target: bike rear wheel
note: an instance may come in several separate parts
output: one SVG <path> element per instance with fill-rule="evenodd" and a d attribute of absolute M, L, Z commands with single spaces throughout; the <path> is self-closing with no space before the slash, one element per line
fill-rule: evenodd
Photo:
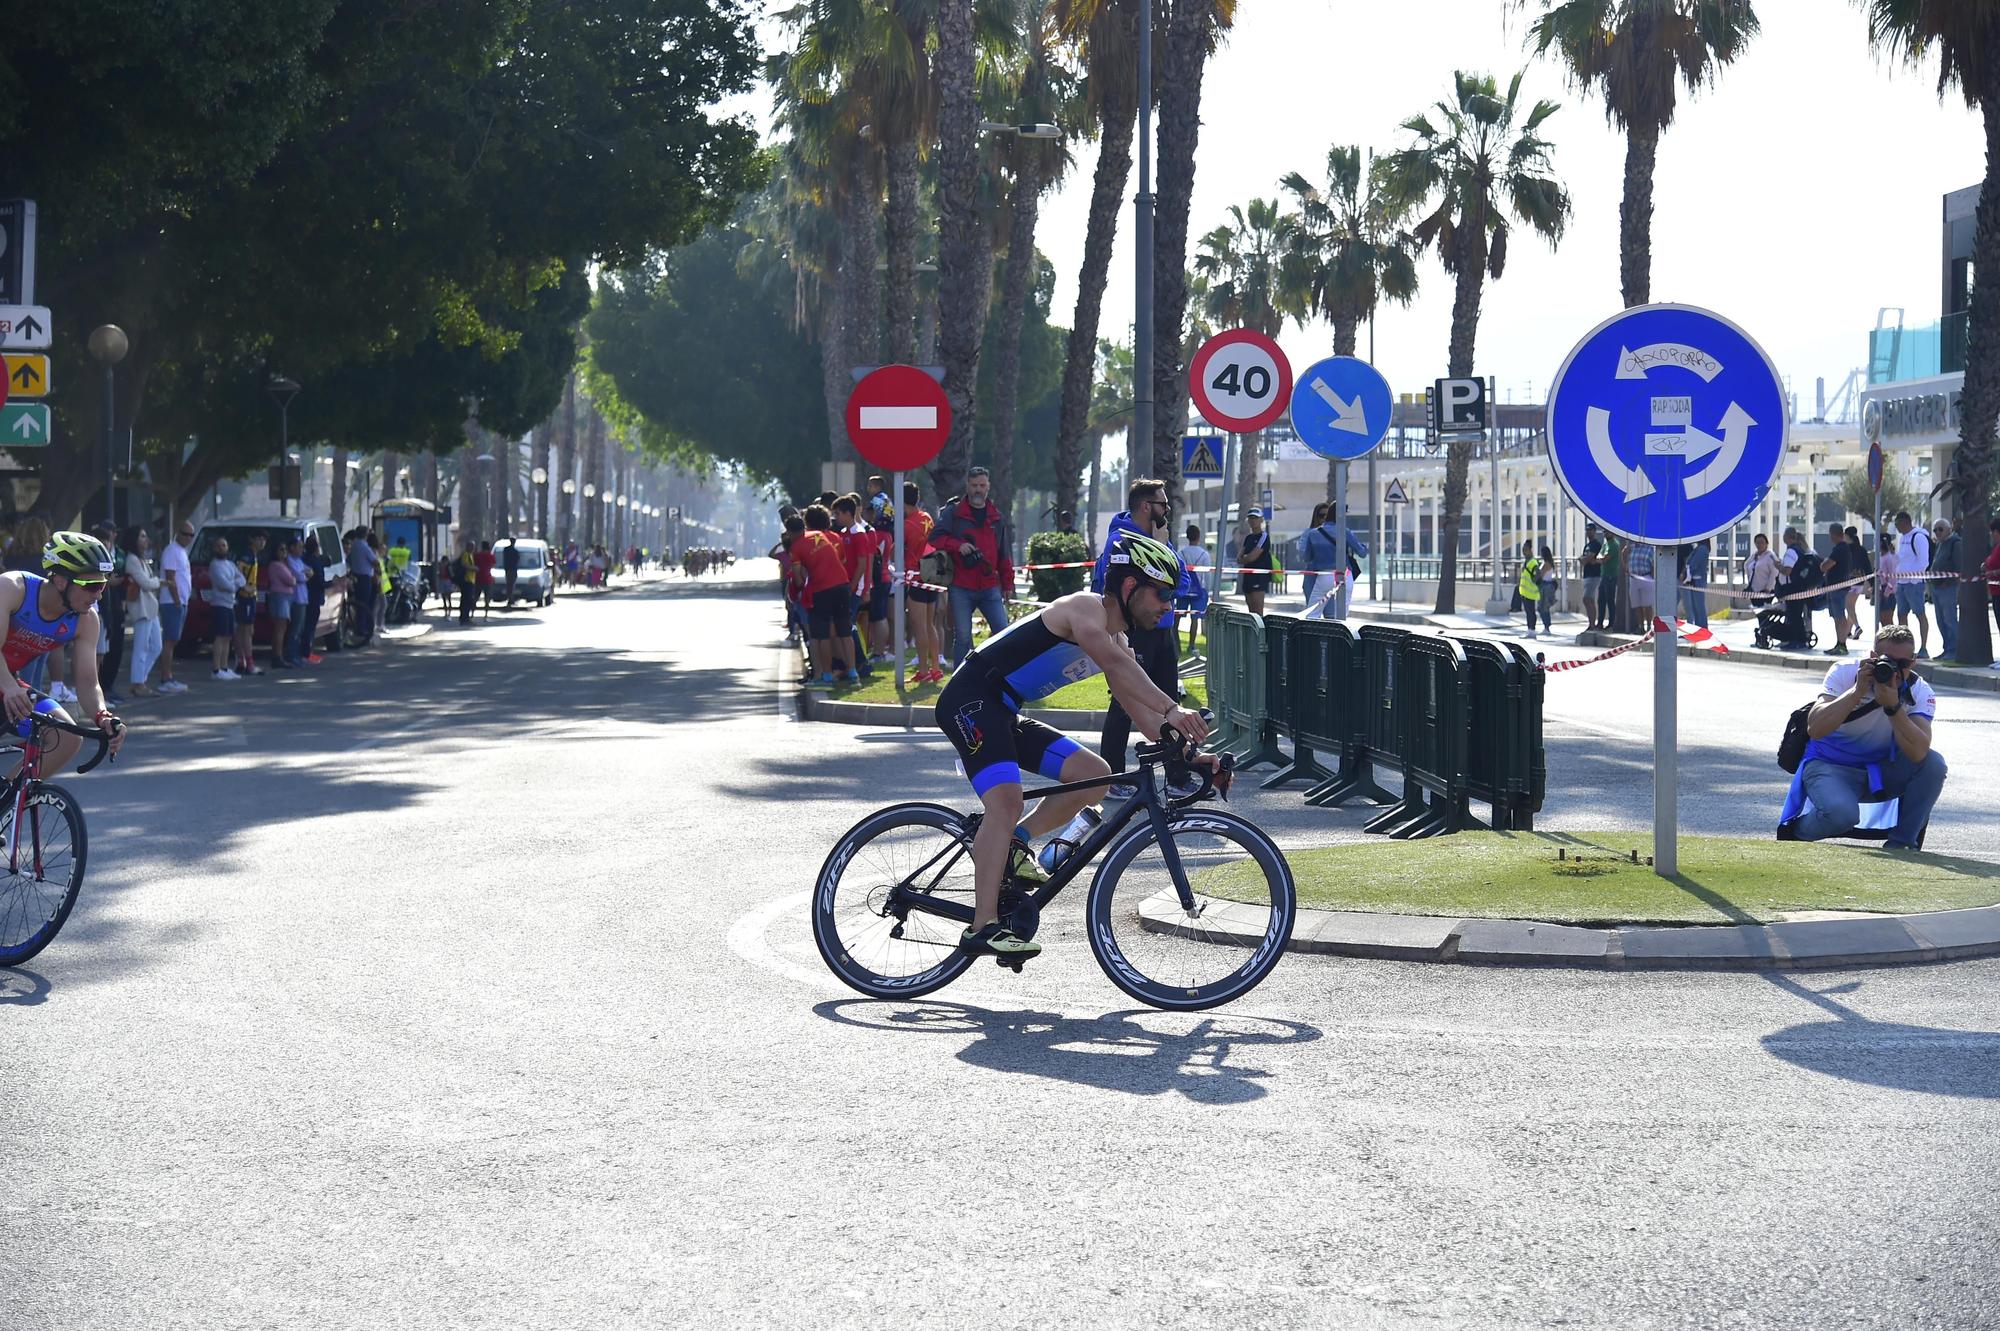
<path fill-rule="evenodd" d="M 1107 976 L 1124 992 L 1152 1007 L 1199 1011 L 1246 995 L 1277 964 L 1291 935 L 1296 915 L 1295 889 L 1289 865 L 1275 843 L 1250 821 L 1220 810 L 1186 809 L 1168 816 L 1168 833 L 1194 898 L 1192 911 L 1181 901 L 1156 829 L 1147 819 L 1112 845 L 1092 883 L 1087 904 L 1090 944 Z"/>
<path fill-rule="evenodd" d="M 61 787 L 37 783 L 27 794 L 19 838 L 15 833 L 15 804 L 11 798 L 0 811 L 0 965 L 21 965 L 35 956 L 55 938 L 72 911 L 83 883 L 87 845 L 82 809 L 74 797 Z"/>
<path fill-rule="evenodd" d="M 961 911 L 969 924 L 973 902 L 972 838 L 960 813 L 938 804 L 913 803 L 891 806 L 862 819 L 834 846 L 817 879 L 812 908 L 813 935 L 826 964 L 846 985 L 877 998 L 906 998 L 932 992 L 961 975 L 974 959 L 957 948 L 964 923 L 923 910 L 930 901 Z"/>

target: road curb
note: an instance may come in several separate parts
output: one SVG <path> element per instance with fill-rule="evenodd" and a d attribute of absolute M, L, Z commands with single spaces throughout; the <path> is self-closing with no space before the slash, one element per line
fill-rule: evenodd
<path fill-rule="evenodd" d="M 1788 970 L 1912 964 L 2000 955 L 2000 905 L 1898 916 L 1882 915 L 1743 926 L 1629 926 L 1594 928 L 1518 919 L 1464 919 L 1301 909 L 1287 950 L 1300 953 L 1475 965 L 1542 966 L 1620 970 Z M 1254 928 L 1234 929 L 1226 916 L 1205 923 L 1207 935 L 1224 934 L 1231 945 L 1252 946 L 1262 937 Z"/>

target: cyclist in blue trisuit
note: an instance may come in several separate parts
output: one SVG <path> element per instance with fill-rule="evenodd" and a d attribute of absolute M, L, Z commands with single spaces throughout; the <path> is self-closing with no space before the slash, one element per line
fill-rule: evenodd
<path fill-rule="evenodd" d="M 26 719 L 32 711 L 70 719 L 51 699 L 33 699 L 17 675 L 31 661 L 67 643 L 74 643 L 72 670 L 75 691 L 82 706 L 94 709 L 93 719 L 108 736 L 110 752 L 115 755 L 122 744 L 124 725 L 105 703 L 97 675 L 97 643 L 101 630 L 97 606 L 115 566 L 112 552 L 96 537 L 76 531 L 55 532 L 43 552 L 44 577 L 23 571 L 0 574 L 0 658 L 4 658 L 4 671 L 0 671 L 0 696 L 8 728 L 24 740 L 31 733 Z M 39 771 L 44 777 L 62 769 L 79 751 L 82 740 L 62 732 L 45 748 Z"/>
<path fill-rule="evenodd" d="M 960 940 L 965 951 L 1024 960 L 1040 952 L 1040 944 L 1020 937 L 997 918 L 1001 887 L 1009 874 L 1021 882 L 1047 881 L 1029 843 L 1064 826 L 1082 807 L 1102 801 L 1102 787 L 1047 797 L 1023 820 L 1022 767 L 1066 784 L 1110 775 L 1105 760 L 1048 726 L 1019 714 L 1023 707 L 1100 671 L 1134 724 L 1148 739 L 1157 740 L 1164 724 L 1196 744 L 1207 737 L 1202 716 L 1179 705 L 1150 681 L 1122 636 L 1129 628 L 1152 629 L 1169 610 L 1181 570 L 1175 552 L 1162 542 L 1134 533 L 1121 536 L 1112 547 L 1104 591 L 1070 594 L 1011 624 L 969 654 L 953 674 L 936 703 L 936 722 L 953 744 L 985 809 L 973 843 L 975 886 L 974 920 Z"/>

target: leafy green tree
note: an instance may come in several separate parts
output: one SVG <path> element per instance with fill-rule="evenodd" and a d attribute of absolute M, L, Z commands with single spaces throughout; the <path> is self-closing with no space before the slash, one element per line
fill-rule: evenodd
<path fill-rule="evenodd" d="M 1492 76 L 1455 72 L 1453 97 L 1436 104 L 1437 124 L 1423 114 L 1403 122 L 1415 143 L 1384 159 L 1384 194 L 1394 208 L 1427 211 L 1410 235 L 1418 249 L 1434 249 L 1455 285 L 1448 365 L 1453 378 L 1474 374 L 1474 350 L 1484 281 L 1503 276 L 1511 227 L 1518 223 L 1556 244 L 1571 214 L 1568 192 L 1551 172 L 1551 144 L 1539 135 L 1540 126 L 1559 108 L 1553 101 L 1538 101 L 1521 116 L 1521 74 L 1514 75 L 1503 96 Z M 1457 533 L 1463 515 L 1472 442 L 1458 437 L 1449 446 L 1442 521 L 1441 570 L 1435 609 L 1446 614 L 1455 609 Z"/>
<path fill-rule="evenodd" d="M 593 363 L 615 388 L 616 396 L 651 427 L 642 435 L 649 454 L 699 471 L 717 463 L 740 463 L 757 481 L 776 480 L 795 496 L 819 490 L 819 462 L 824 458 L 819 351 L 795 323 L 781 297 L 742 270 L 737 260 L 751 238 L 741 228 L 723 228 L 669 252 L 651 269 L 606 275 L 588 324 Z"/>
<path fill-rule="evenodd" d="M 1627 308 L 1650 301 L 1651 229 L 1655 167 L 1660 136 L 1672 122 L 1681 85 L 1693 92 L 1715 81 L 1720 66 L 1733 62 L 1760 26 L 1749 0 L 1540 0 L 1542 12 L 1529 28 L 1529 39 L 1538 54 L 1558 53 L 1577 87 L 1602 93 L 1608 120 L 1626 134 L 1627 150 L 1620 218 L 1620 270 L 1622 295 Z"/>
<path fill-rule="evenodd" d="M 1863 0 L 1873 46 L 1916 66 L 1937 58 L 1940 98 L 1956 89 L 1968 105 L 1982 113 L 1985 138 L 1984 172 L 1975 210 L 1972 283 L 1965 374 L 1961 403 L 1961 439 L 1954 452 L 1947 480 L 1962 540 L 1960 623 L 1956 657 L 1961 663 L 1986 664 L 1994 659 L 1983 582 L 1975 579 L 1983 564 L 1992 509 L 1991 492 L 1996 421 L 2000 421 L 2000 263 L 2000 6 L 1951 0 Z"/>
<path fill-rule="evenodd" d="M 1876 508 L 1876 494 L 1869 482 L 1865 466 L 1857 465 L 1849 468 L 1843 473 L 1838 495 L 1842 513 L 1853 513 L 1872 518 Z M 1918 503 L 1908 473 L 1900 466 L 1889 463 L 1884 466 L 1881 494 L 1881 509 L 1886 521 L 1898 511 L 1915 510 Z"/>

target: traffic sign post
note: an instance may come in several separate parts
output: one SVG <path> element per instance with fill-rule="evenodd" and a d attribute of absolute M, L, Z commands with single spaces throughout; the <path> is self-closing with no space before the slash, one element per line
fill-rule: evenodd
<path fill-rule="evenodd" d="M 1282 416 L 1291 398 L 1292 376 L 1288 360 L 1272 338 L 1249 329 L 1235 329 L 1216 335 L 1203 344 L 1189 364 L 1191 399 L 1204 420 L 1231 433 L 1250 433 L 1264 428 Z"/>
<path fill-rule="evenodd" d="M 1333 618 L 1345 618 L 1351 589 L 1345 574 L 1348 565 L 1347 495 L 1348 463 L 1373 451 L 1387 434 L 1393 408 L 1393 394 L 1385 378 L 1371 364 L 1352 356 L 1337 356 L 1318 361 L 1300 374 L 1290 402 L 1293 427 L 1301 441 L 1318 454 L 1336 461 L 1336 556 L 1340 579 Z"/>
<path fill-rule="evenodd" d="M 1879 438 L 1871 440 L 1867 461 L 1867 474 L 1873 495 L 1873 514 L 1872 539 L 1879 544 L 1882 530 L 1882 502 L 1881 491 L 1885 461 Z"/>
<path fill-rule="evenodd" d="M 893 627 L 896 685 L 900 694 L 905 682 L 904 636 L 906 587 L 902 576 L 905 532 L 904 469 L 926 466 L 941 452 L 951 429 L 952 411 L 940 382 L 922 368 L 897 364 L 874 369 L 859 379 L 848 399 L 845 416 L 847 432 L 862 458 L 891 472 L 894 514 L 892 558 L 886 564 L 899 573 L 893 584 Z"/>
<path fill-rule="evenodd" d="M 17 350 L 47 350 L 51 345 L 52 319 L 48 308 L 30 305 L 0 305 L 0 348 L 10 352 Z"/>
<path fill-rule="evenodd" d="M 1661 304 L 1630 308 L 1597 325 L 1571 352 L 1552 383 L 1547 410 L 1548 452 L 1558 482 L 1584 512 L 1614 534 L 1655 547 L 1655 616 L 1668 627 L 1655 644 L 1655 784 L 1654 872 L 1666 878 L 1677 873 L 1676 645 L 1677 546 L 1713 536 L 1742 520 L 1765 496 L 1784 459 L 1789 430 L 1783 384 L 1767 355 L 1742 329 L 1722 316 L 1694 307 Z"/>

